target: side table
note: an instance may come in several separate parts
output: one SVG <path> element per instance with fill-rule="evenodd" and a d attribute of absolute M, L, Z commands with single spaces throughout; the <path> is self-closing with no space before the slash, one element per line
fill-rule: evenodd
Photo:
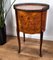
<path fill-rule="evenodd" d="M 47 10 L 49 9 L 49 5 L 47 4 L 43 4 L 39 3 L 41 4 L 37 3 L 25 3 L 21 4 L 15 4 L 14 7 L 16 15 L 16 19 L 17 29 L 17 34 L 18 40 L 19 48 L 18 52 L 20 53 L 21 47 L 20 41 L 20 37 L 19 33 L 20 31 L 23 32 L 24 40 L 25 42 L 25 33 L 30 34 L 35 34 L 40 33 L 40 56 L 42 56 L 42 49 L 43 35 L 44 30 L 45 32 L 46 20 Z"/>

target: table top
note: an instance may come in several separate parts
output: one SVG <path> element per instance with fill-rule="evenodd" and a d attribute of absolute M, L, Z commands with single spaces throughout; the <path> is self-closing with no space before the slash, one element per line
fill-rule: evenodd
<path fill-rule="evenodd" d="M 48 9 L 49 9 L 49 5 L 48 4 L 44 4 L 34 3 L 25 3 L 23 4 L 16 4 L 15 3 L 14 8 L 18 10 L 31 11 L 44 11 Z"/>

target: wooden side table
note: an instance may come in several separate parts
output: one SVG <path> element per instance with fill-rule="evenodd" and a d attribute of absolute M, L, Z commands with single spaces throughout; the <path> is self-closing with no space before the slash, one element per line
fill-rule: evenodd
<path fill-rule="evenodd" d="M 43 33 L 45 30 L 46 22 L 46 18 L 47 10 L 49 9 L 49 5 L 45 4 L 33 3 L 25 3 L 23 4 L 15 4 L 14 7 L 16 15 L 17 31 L 17 35 L 18 39 L 19 48 L 18 52 L 20 53 L 21 48 L 20 39 L 19 33 L 20 31 L 23 32 L 24 40 L 25 42 L 25 33 L 30 34 L 40 33 L 40 56 L 42 56 L 42 45 L 43 37 Z"/>

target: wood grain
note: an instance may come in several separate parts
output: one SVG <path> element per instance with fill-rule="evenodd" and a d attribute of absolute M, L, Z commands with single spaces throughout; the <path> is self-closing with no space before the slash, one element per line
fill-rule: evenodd
<path fill-rule="evenodd" d="M 22 53 L 18 54 L 18 44 L 17 37 L 7 37 L 7 43 L 5 45 L 1 46 L 0 47 L 0 60 L 53 60 L 53 41 L 43 41 L 43 57 L 40 57 L 39 54 L 39 40 L 38 39 L 34 39 L 26 38 L 26 41 L 24 42 L 22 37 L 21 39 L 21 43 L 22 49 L 21 47 L 21 52 Z"/>

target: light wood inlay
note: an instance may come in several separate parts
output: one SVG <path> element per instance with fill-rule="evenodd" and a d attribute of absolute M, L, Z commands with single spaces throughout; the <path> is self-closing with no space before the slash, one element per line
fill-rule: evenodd
<path fill-rule="evenodd" d="M 42 6 L 32 5 L 21 5 L 23 6 L 18 6 L 15 8 L 19 9 L 30 10 L 39 10 L 44 8 L 46 6 Z"/>

